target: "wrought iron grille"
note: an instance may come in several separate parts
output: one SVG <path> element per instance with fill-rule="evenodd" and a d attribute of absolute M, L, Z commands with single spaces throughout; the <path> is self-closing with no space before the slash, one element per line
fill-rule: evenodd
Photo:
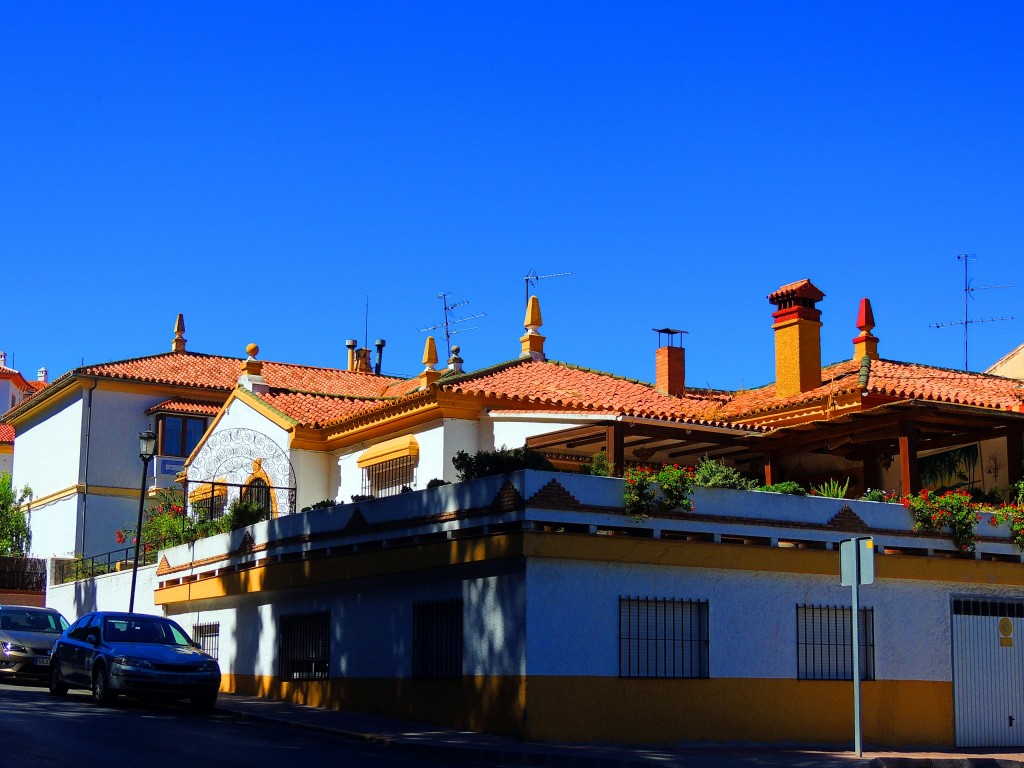
<path fill-rule="evenodd" d="M 709 678 L 709 651 L 708 602 L 662 598 L 620 597 L 619 606 L 620 637 L 619 652 L 619 676 L 650 678 Z"/>
<path fill-rule="evenodd" d="M 852 608 L 825 606 L 797 605 L 797 633 L 798 679 L 817 680 L 852 680 Z M 873 608 L 861 608 L 859 614 L 860 675 L 862 680 L 875 680 Z"/>
<path fill-rule="evenodd" d="M 214 623 L 205 623 L 193 625 L 192 638 L 199 644 L 201 649 L 215 658 L 219 659 L 219 648 L 220 626 L 218 621 Z"/>
<path fill-rule="evenodd" d="M 271 501 L 271 491 L 269 485 L 261 478 L 255 478 L 241 490 L 241 501 L 252 503 L 269 512 L 272 508 Z"/>
<path fill-rule="evenodd" d="M 413 604 L 413 676 L 419 678 L 454 678 L 462 676 L 463 651 L 463 599 L 459 599 Z"/>
<path fill-rule="evenodd" d="M 282 680 L 326 679 L 329 673 L 330 615 L 328 611 L 283 615 L 280 620 L 279 637 L 279 650 L 280 676 Z"/>
<path fill-rule="evenodd" d="M 210 488 L 210 494 L 193 502 L 192 509 L 197 521 L 212 521 L 218 519 L 224 515 L 226 509 L 227 495 L 227 487 L 223 484 L 211 483 Z"/>
<path fill-rule="evenodd" d="M 410 456 L 404 456 L 363 468 L 362 494 L 381 497 L 399 494 L 404 486 L 413 487 L 416 481 L 416 457 Z"/>
<path fill-rule="evenodd" d="M 982 599 L 956 598 L 953 602 L 953 615 L 991 616 L 1000 617 L 1024 618 L 1024 602 L 1006 601 L 994 601 Z"/>

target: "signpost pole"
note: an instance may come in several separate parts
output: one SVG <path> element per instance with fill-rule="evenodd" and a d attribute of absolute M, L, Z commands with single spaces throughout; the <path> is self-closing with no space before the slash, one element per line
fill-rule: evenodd
<path fill-rule="evenodd" d="M 855 753 L 857 757 L 862 757 L 861 704 L 861 691 L 859 634 L 859 586 L 861 578 L 860 557 L 854 557 L 855 563 L 855 577 L 852 581 L 852 663 L 854 703 L 854 729 Z M 859 551 L 860 540 L 855 540 Z"/>
<path fill-rule="evenodd" d="M 852 673 L 854 697 L 854 746 L 857 757 L 862 757 L 861 686 L 860 661 L 860 633 L 859 588 L 860 584 L 871 584 L 874 580 L 874 543 L 872 537 L 857 537 L 852 539 L 842 541 L 840 545 L 841 585 L 850 585 L 852 590 L 852 615 L 851 619 L 852 641 Z"/>

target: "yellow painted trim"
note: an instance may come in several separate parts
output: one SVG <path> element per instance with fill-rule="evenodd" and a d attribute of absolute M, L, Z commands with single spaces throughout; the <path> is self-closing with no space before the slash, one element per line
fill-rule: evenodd
<path fill-rule="evenodd" d="M 6 443 L 2 443 L 0 446 L 0 454 L 13 454 L 14 449 L 13 444 Z"/>
<path fill-rule="evenodd" d="M 222 477 L 211 482 L 203 483 L 197 486 L 194 490 L 189 492 L 189 502 L 194 503 L 206 500 L 214 496 L 227 496 L 226 478 Z"/>
<path fill-rule="evenodd" d="M 394 459 L 408 457 L 418 459 L 419 453 L 419 445 L 414 435 L 407 435 L 378 443 L 365 451 L 357 458 L 357 465 L 360 469 L 376 465 Z"/>
<path fill-rule="evenodd" d="M 590 676 L 469 676 L 452 680 L 424 680 L 409 678 L 333 678 L 317 681 L 287 682 L 273 676 L 228 674 L 223 676 L 220 690 L 313 706 L 377 714 L 404 720 L 430 722 L 459 729 L 499 733 L 533 741 L 612 743 L 677 743 L 681 741 L 784 742 L 849 745 L 852 740 L 853 715 L 849 682 L 743 678 L 675 679 L 631 679 Z M 952 683 L 901 679 L 862 682 L 862 725 L 864 742 L 883 747 L 954 746 Z"/>
<path fill-rule="evenodd" d="M 74 495 L 79 494 L 84 492 L 85 485 L 75 485 L 50 493 L 45 496 L 33 498 L 30 505 L 32 507 L 44 506 Z"/>

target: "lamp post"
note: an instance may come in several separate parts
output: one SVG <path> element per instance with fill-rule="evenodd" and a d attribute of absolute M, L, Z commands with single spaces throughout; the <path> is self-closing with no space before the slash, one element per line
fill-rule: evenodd
<path fill-rule="evenodd" d="M 137 523 L 135 531 L 135 550 L 130 593 L 129 612 L 133 612 L 141 538 L 141 532 L 146 491 L 146 484 L 148 465 L 156 452 L 156 435 L 150 428 L 139 434 L 139 455 L 143 465 L 143 469 Z"/>

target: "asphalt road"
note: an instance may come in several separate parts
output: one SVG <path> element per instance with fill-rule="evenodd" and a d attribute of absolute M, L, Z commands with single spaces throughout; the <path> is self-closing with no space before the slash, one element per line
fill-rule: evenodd
<path fill-rule="evenodd" d="M 219 768 L 252 768 L 263 766 L 334 765 L 355 768 L 368 765 L 376 768 L 451 767 L 451 761 L 436 761 L 409 751 L 275 723 L 248 721 L 220 710 L 207 715 L 194 714 L 185 705 L 124 701 L 111 708 L 97 707 L 84 691 L 72 691 L 64 698 L 51 697 L 44 687 L 0 683 L 0 768 L 108 768 L 125 765 L 147 768 L 197 768 L 204 765 Z"/>

